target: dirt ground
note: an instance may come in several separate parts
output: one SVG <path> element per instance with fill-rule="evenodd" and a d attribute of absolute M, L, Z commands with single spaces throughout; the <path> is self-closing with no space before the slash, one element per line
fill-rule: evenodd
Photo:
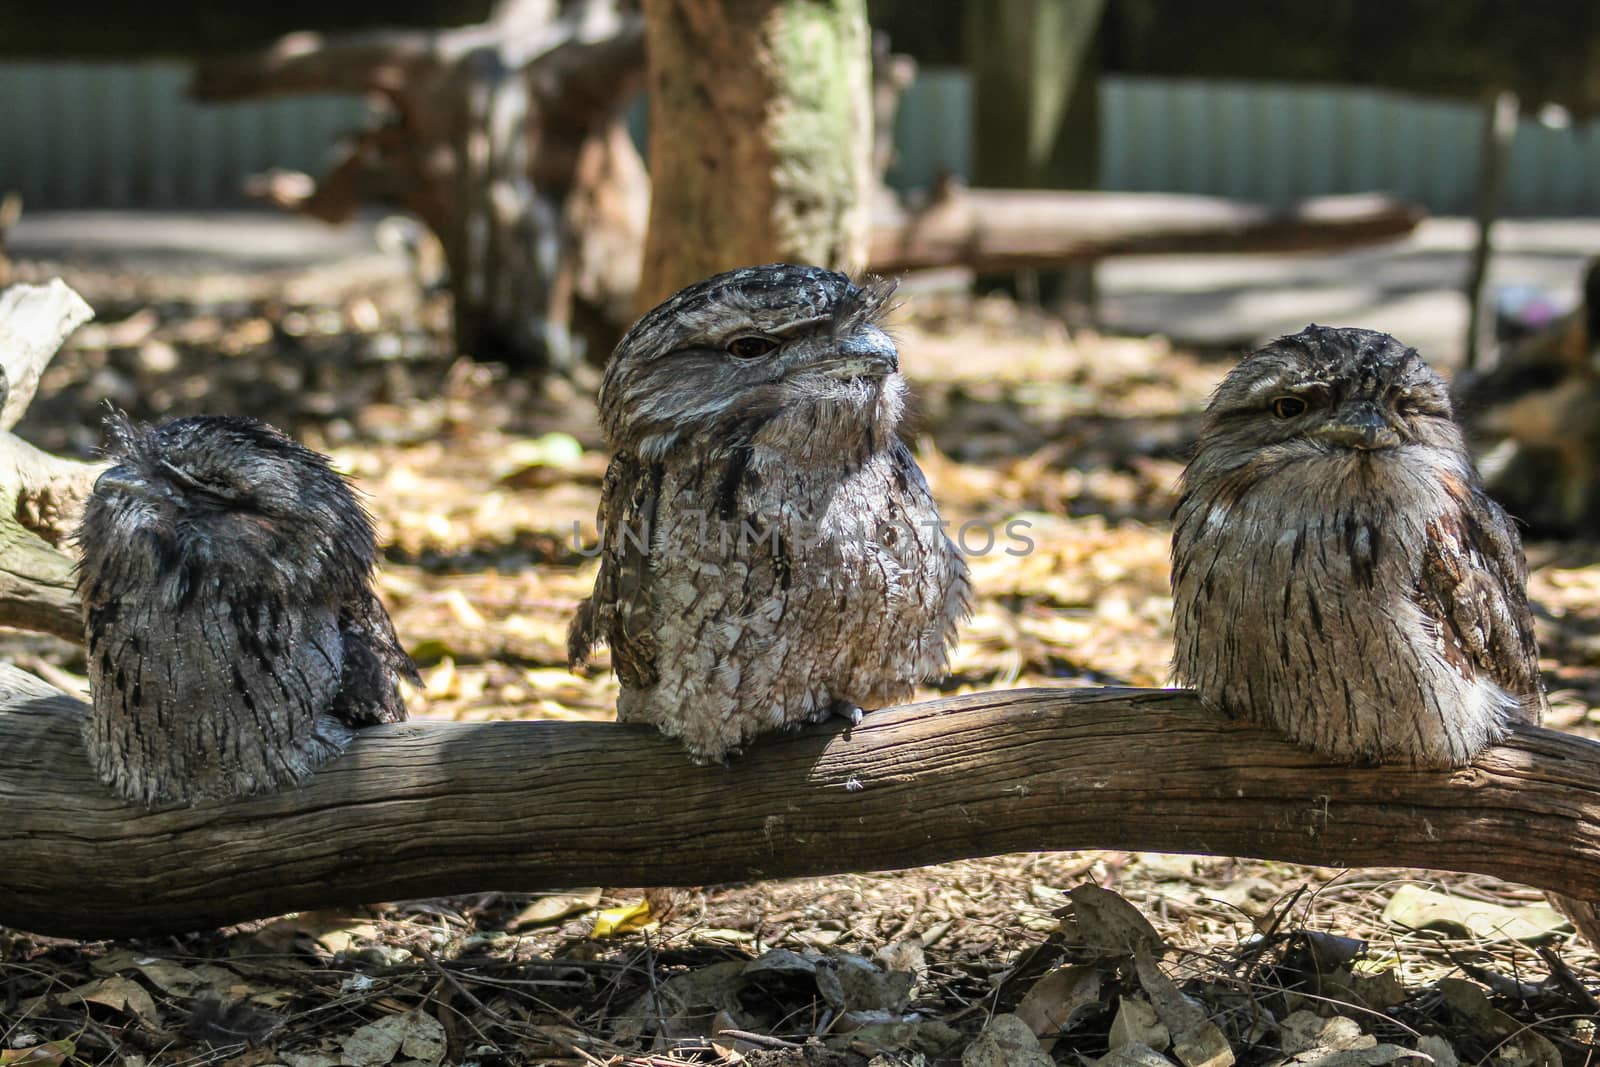
<path fill-rule="evenodd" d="M 1013 855 L 896 872 L 671 891 L 598 886 L 538 897 L 500 893 L 286 917 L 182 937 L 131 943 L 68 943 L 0 930 L 0 1064 L 182 1064 L 849 1064 L 1244 1063 L 1589 1063 L 1596 1050 L 1597 959 L 1528 888 L 1483 877 L 1410 870 L 1333 870 L 1219 857 L 1085 852 Z M 606 455 L 593 415 L 593 373 L 540 390 L 499 368 L 447 356 L 443 305 L 398 276 L 361 271 L 270 269 L 234 277 L 34 263 L 30 274 L 64 273 L 100 312 L 56 360 L 20 433 L 45 448 L 87 455 L 107 401 L 145 419 L 209 411 L 257 413 L 333 456 L 367 493 L 386 551 L 379 587 L 425 679 L 412 713 L 440 719 L 609 719 L 617 688 L 604 662 L 577 675 L 564 668 L 565 626 L 595 571 L 586 557 Z M 1035 551 L 970 558 L 980 598 L 942 693 L 1028 686 L 1163 685 L 1170 655 L 1166 513 L 1199 412 L 1229 358 L 1178 349 L 1159 339 L 1070 336 L 1055 322 L 1005 302 L 922 294 L 901 308 L 896 330 L 917 403 L 909 433 L 947 519 L 1030 522 Z M 1529 546 L 1554 727 L 1600 736 L 1600 556 L 1591 544 Z M 61 687 L 86 693 L 81 650 L 50 638 L 10 634 L 0 653 Z"/>

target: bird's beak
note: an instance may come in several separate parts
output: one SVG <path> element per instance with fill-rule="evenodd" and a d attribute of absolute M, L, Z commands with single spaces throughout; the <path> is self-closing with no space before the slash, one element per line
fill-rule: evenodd
<path fill-rule="evenodd" d="M 1357 401 L 1342 407 L 1316 432 L 1319 437 L 1336 446 L 1369 451 L 1395 447 L 1401 443 L 1400 436 L 1384 417 L 1376 404 L 1371 401 Z"/>
<path fill-rule="evenodd" d="M 94 486 L 94 492 L 101 495 L 118 492 L 138 498 L 155 499 L 159 494 L 158 490 L 147 481 L 124 465 L 118 465 L 103 472 L 97 479 Z"/>
<path fill-rule="evenodd" d="M 898 369 L 898 354 L 893 340 L 881 329 L 872 325 L 863 325 L 837 341 L 831 358 L 812 364 L 808 369 L 837 379 L 880 378 L 895 373 Z"/>

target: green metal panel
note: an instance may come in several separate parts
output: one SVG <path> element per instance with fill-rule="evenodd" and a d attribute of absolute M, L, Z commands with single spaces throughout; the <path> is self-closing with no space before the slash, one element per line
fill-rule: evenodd
<path fill-rule="evenodd" d="M 1479 111 L 1472 103 L 1420 99 L 1390 92 L 1230 81 L 1117 76 L 1102 80 L 1102 185 L 1109 189 L 1191 192 L 1279 202 L 1302 196 L 1380 190 L 1418 200 L 1440 215 L 1469 213 L 1477 170 Z M 367 104 L 355 97 L 307 96 L 221 106 L 199 106 L 183 97 L 188 68 L 173 62 L 116 64 L 0 62 L 0 190 L 20 189 L 29 209 L 132 206 L 208 208 L 243 204 L 241 184 L 248 175 L 276 166 L 319 173 L 329 165 L 339 136 L 367 122 Z M 1506 193 L 1508 215 L 1600 215 L 1600 125 L 1555 130 L 1524 120 L 1513 143 Z M 897 154 L 888 178 L 897 189 L 925 187 L 944 171 L 963 177 L 971 174 L 971 97 L 966 72 L 955 68 L 926 69 L 904 95 L 896 124 Z M 642 109 L 636 108 L 632 122 L 642 127 Z"/>
<path fill-rule="evenodd" d="M 1189 192 L 1279 202 L 1300 197 L 1349 192 L 1383 191 L 1417 200 L 1439 215 L 1470 213 L 1477 170 L 1479 111 L 1473 103 L 1419 98 L 1381 90 L 1274 85 L 1261 83 L 1116 76 L 1102 81 L 1102 185 L 1106 189 Z M 1506 195 L 1508 215 L 1600 215 L 1600 124 L 1555 130 L 1525 119 L 1514 142 Z M 905 95 L 896 128 L 899 161 L 888 177 L 897 189 L 924 186 L 941 168 L 967 175 L 967 147 L 957 138 L 964 119 L 965 74 L 955 68 L 925 71 Z"/>
<path fill-rule="evenodd" d="M 243 205 L 242 182 L 249 174 L 275 166 L 318 171 L 326 165 L 337 133 L 363 125 L 368 111 L 365 102 L 355 97 L 320 94 L 225 106 L 201 106 L 186 99 L 187 67 L 179 63 L 100 64 L 71 62 L 0 62 L 0 190 L 20 190 L 28 209 L 103 207 L 207 208 Z"/>

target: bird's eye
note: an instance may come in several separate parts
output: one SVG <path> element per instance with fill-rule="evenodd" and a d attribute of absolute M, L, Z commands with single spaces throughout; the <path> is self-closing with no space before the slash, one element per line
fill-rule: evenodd
<path fill-rule="evenodd" d="M 768 338 L 757 335 L 749 335 L 736 338 L 727 344 L 727 350 L 730 354 L 739 359 L 753 359 L 766 355 L 778 347 L 776 342 Z"/>
<path fill-rule="evenodd" d="M 162 460 L 160 464 L 173 483 L 190 493 L 204 499 L 222 502 L 231 502 L 238 494 L 233 488 L 216 482 L 203 480 L 185 471 L 169 461 Z"/>
<path fill-rule="evenodd" d="M 1395 412 L 1404 417 L 1420 416 L 1425 417 L 1436 417 L 1443 414 L 1438 405 L 1422 397 L 1402 395 L 1394 403 Z"/>
<path fill-rule="evenodd" d="M 1304 413 L 1307 408 L 1306 402 L 1301 398 L 1290 396 L 1276 398 L 1272 404 L 1272 411 L 1277 418 L 1284 419 L 1292 418 Z"/>
<path fill-rule="evenodd" d="M 204 488 L 193 476 L 173 463 L 167 460 L 160 460 L 160 466 L 166 475 L 177 485 L 189 490 Z"/>

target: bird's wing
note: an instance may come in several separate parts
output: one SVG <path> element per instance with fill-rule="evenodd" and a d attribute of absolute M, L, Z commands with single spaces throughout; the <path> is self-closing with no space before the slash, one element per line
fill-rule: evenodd
<path fill-rule="evenodd" d="M 352 726 L 403 721 L 407 716 L 397 683 L 402 678 L 418 685 L 422 683 L 415 666 L 401 645 L 388 614 L 374 592 L 364 588 L 339 610 L 339 626 L 344 656 L 333 710 L 336 716 Z"/>
<path fill-rule="evenodd" d="M 1545 706 L 1532 615 L 1526 595 L 1526 566 L 1517 532 L 1502 509 L 1475 486 L 1459 494 L 1463 505 L 1450 514 L 1428 522 L 1422 568 L 1416 592 L 1417 603 L 1436 624 L 1446 658 L 1468 677 L 1483 673 L 1521 703 L 1525 721 L 1538 723 Z"/>
<path fill-rule="evenodd" d="M 585 661 L 593 645 L 603 640 L 611 646 L 614 671 L 628 688 L 648 688 L 656 683 L 656 648 L 651 620 L 648 547 L 654 528 L 662 475 L 659 466 L 645 466 L 627 452 L 614 455 L 605 476 L 598 518 L 602 544 L 601 563 L 592 596 L 581 604 L 569 632 L 568 659 L 573 666 Z"/>

